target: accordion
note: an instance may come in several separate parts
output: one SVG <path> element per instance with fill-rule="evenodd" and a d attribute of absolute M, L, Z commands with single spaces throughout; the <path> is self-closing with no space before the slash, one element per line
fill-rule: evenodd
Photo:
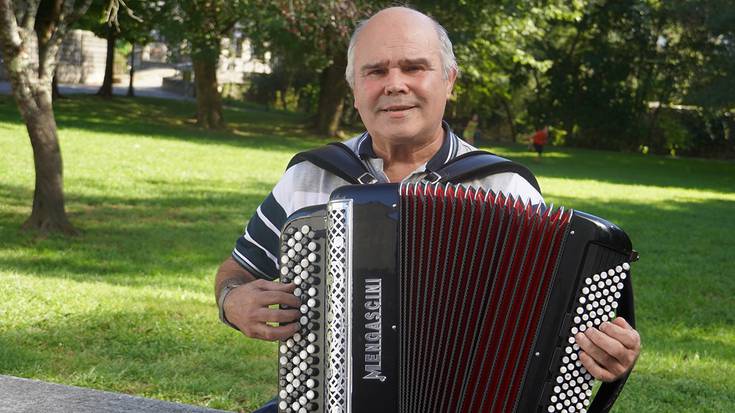
<path fill-rule="evenodd" d="M 298 284 L 294 294 L 301 299 L 300 331 L 279 345 L 279 412 L 574 412 L 608 411 L 626 380 L 603 384 L 592 397 L 594 380 L 578 360 L 579 349 L 573 335 L 620 315 L 634 325 L 633 303 L 629 262 L 638 258 L 627 235 L 612 223 L 582 212 L 528 204 L 500 193 L 455 185 L 417 184 L 381 184 L 338 188 L 326 205 L 304 208 L 289 216 L 281 233 L 280 281 Z"/>

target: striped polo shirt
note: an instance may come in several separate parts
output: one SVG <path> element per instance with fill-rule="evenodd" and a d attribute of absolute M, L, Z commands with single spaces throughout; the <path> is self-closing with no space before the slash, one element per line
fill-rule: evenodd
<path fill-rule="evenodd" d="M 280 236 L 280 230 L 290 214 L 304 207 L 327 203 L 333 190 L 350 183 L 306 161 L 290 167 L 255 212 L 249 221 L 243 235 L 237 239 L 232 256 L 240 265 L 256 277 L 272 280 L 278 277 L 278 247 Z M 522 177 L 514 173 L 500 173 L 481 179 L 463 182 L 464 185 L 479 187 L 517 197 L 535 204 L 544 202 L 541 194 Z M 436 170 L 453 158 L 476 149 L 453 133 L 447 124 L 443 123 L 445 133 L 441 148 L 428 162 L 420 166 L 405 178 L 402 182 L 420 182 L 427 172 Z M 383 170 L 383 161 L 374 153 L 371 136 L 366 132 L 343 143 L 356 153 L 374 177 L 381 183 L 390 182 Z"/>

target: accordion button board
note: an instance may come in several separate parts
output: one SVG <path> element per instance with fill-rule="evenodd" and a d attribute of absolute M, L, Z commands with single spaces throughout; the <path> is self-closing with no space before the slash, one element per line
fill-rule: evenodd
<path fill-rule="evenodd" d="M 608 411 L 626 380 L 602 385 L 593 398 L 594 379 L 581 364 L 574 335 L 623 315 L 634 326 L 630 262 L 638 258 L 626 234 L 610 222 L 581 212 L 525 203 L 490 191 L 447 185 L 379 185 L 342 187 L 333 193 L 329 204 L 300 211 L 288 218 L 281 235 L 281 281 L 298 284 L 294 293 L 300 300 L 299 332 L 279 345 L 279 413 L 327 412 L 332 413 L 394 412 L 409 413 L 471 411 L 478 412 L 595 413 Z"/>
<path fill-rule="evenodd" d="M 281 232 L 280 259 L 280 282 L 297 284 L 293 294 L 302 302 L 298 308 L 300 315 L 297 321 L 302 328 L 292 337 L 279 343 L 279 411 L 289 413 L 302 413 L 323 411 L 323 398 L 324 368 L 321 363 L 324 358 L 323 338 L 324 334 L 324 321 L 321 316 L 325 309 L 325 280 L 322 273 L 325 263 L 325 236 L 323 217 L 313 216 L 292 220 Z"/>

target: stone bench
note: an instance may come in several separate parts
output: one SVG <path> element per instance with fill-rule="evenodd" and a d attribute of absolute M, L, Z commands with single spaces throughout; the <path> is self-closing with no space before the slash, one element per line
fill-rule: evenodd
<path fill-rule="evenodd" d="M 161 413 L 169 412 L 186 413 L 215 413 L 224 411 L 168 402 L 116 393 L 50 383 L 34 380 L 0 375 L 0 412 L 24 413 L 39 412 L 74 413 Z"/>

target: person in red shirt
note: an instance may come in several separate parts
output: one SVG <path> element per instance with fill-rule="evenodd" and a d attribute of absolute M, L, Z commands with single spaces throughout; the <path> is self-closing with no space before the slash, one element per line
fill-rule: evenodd
<path fill-rule="evenodd" d="M 548 126 L 545 126 L 544 128 L 536 131 L 530 138 L 532 144 L 534 148 L 538 155 L 538 159 L 540 159 L 542 155 L 544 145 L 547 143 L 548 137 Z"/>

